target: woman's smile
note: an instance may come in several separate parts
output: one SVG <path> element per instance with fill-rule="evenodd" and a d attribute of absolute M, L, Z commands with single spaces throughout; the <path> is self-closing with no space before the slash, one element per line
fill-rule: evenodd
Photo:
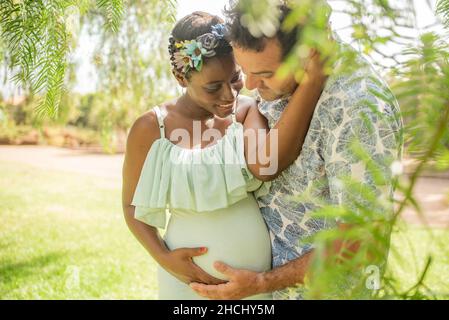
<path fill-rule="evenodd" d="M 228 111 L 233 109 L 235 105 L 235 100 L 233 103 L 225 105 L 215 105 L 215 107 L 222 111 Z"/>

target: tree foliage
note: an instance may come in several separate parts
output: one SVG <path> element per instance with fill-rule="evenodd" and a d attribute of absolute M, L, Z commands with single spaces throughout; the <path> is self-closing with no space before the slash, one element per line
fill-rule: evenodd
<path fill-rule="evenodd" d="M 38 97 L 40 102 L 37 106 L 36 113 L 42 116 L 58 117 L 61 100 L 66 88 L 68 74 L 70 70 L 70 56 L 78 45 L 80 31 L 84 28 L 90 29 L 99 24 L 100 28 L 94 29 L 104 37 L 102 43 L 115 41 L 119 42 L 120 34 L 123 40 L 123 29 L 128 28 L 127 36 L 131 37 L 131 33 L 138 34 L 148 34 L 167 31 L 166 25 L 173 21 L 174 10 L 175 6 L 173 0 L 163 4 L 155 1 L 93 0 L 6 0 L 0 2 L 0 56 L 16 84 L 21 87 L 31 95 Z M 151 66 L 142 62 L 140 57 L 136 57 L 134 63 L 142 68 Z M 152 48 L 161 47 L 161 38 L 156 37 L 153 41 Z M 130 37 L 126 43 L 120 42 L 120 46 L 132 45 Z M 137 24 L 132 29 L 129 25 L 134 23 L 134 19 Z M 151 62 L 157 61 L 157 53 Z M 128 53 L 136 55 L 135 51 Z"/>

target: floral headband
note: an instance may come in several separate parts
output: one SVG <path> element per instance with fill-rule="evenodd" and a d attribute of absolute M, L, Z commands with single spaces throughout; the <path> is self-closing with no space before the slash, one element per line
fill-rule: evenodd
<path fill-rule="evenodd" d="M 190 70 L 194 69 L 201 72 L 204 57 L 208 58 L 213 57 L 217 54 L 215 50 L 219 45 L 220 41 L 224 39 L 226 32 L 226 26 L 223 24 L 218 24 L 213 26 L 211 32 L 202 35 L 193 40 L 177 41 L 171 36 L 169 40 L 170 44 L 169 48 L 171 56 L 172 64 L 177 70 L 185 74 L 187 74 Z"/>

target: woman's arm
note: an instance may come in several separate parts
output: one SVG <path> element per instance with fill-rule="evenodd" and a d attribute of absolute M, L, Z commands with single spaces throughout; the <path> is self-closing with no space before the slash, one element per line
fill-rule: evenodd
<path fill-rule="evenodd" d="M 169 251 L 166 247 L 158 232 L 157 228 L 150 226 L 139 221 L 134 218 L 135 207 L 131 205 L 134 193 L 138 183 L 143 165 L 147 154 L 152 144 L 158 137 L 159 132 L 153 128 L 154 121 L 157 121 L 151 113 L 147 113 L 136 120 L 129 133 L 127 140 L 125 156 L 122 174 L 122 205 L 126 222 L 129 228 L 136 238 L 153 257 L 157 260 Z"/>
<path fill-rule="evenodd" d="M 208 249 L 202 248 L 182 248 L 171 251 L 166 247 L 165 243 L 156 228 L 139 221 L 134 218 L 135 207 L 131 205 L 133 197 L 147 154 L 155 140 L 159 138 L 160 132 L 157 123 L 157 118 L 153 112 L 149 112 L 138 119 L 131 128 L 127 141 L 125 157 L 123 168 L 122 203 L 125 220 L 130 230 L 137 239 L 156 261 L 165 269 L 180 280 L 186 283 L 197 281 L 212 284 L 218 284 L 224 282 L 211 276 L 193 263 L 192 258 L 206 253 Z"/>
<path fill-rule="evenodd" d="M 319 99 L 326 80 L 318 54 L 315 54 L 311 59 L 307 69 L 307 73 L 302 82 L 295 91 L 277 123 L 270 131 L 265 134 L 256 133 L 261 129 L 267 129 L 267 121 L 260 113 L 257 106 L 252 106 L 248 111 L 244 121 L 245 133 L 245 152 L 248 168 L 254 176 L 263 181 L 269 181 L 274 179 L 297 159 L 302 148 L 317 103 Z"/>

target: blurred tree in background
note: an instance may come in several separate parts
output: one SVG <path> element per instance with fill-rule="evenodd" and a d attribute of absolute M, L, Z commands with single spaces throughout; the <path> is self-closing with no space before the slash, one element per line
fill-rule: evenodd
<path fill-rule="evenodd" d="M 12 118 L 9 124 L 2 123 L 5 130 L 8 125 L 10 135 L 14 135 L 15 124 L 21 124 L 40 127 L 43 123 L 64 125 L 68 124 L 83 128 L 89 128 L 92 132 L 101 133 L 101 142 L 105 149 L 113 152 L 115 133 L 125 131 L 137 116 L 155 104 L 164 100 L 175 93 L 167 62 L 166 37 L 174 21 L 175 5 L 173 1 L 113 0 L 84 0 L 80 1 L 66 0 L 5 0 L 0 3 L 0 57 L 5 67 L 3 83 L 14 81 L 20 89 L 21 94 L 27 100 L 14 106 L 2 107 L 4 117 Z M 100 38 L 91 45 L 96 45 L 94 62 L 99 82 L 95 93 L 82 96 L 73 92 L 73 87 L 77 80 L 77 67 L 72 57 L 83 34 L 89 39 Z"/>

